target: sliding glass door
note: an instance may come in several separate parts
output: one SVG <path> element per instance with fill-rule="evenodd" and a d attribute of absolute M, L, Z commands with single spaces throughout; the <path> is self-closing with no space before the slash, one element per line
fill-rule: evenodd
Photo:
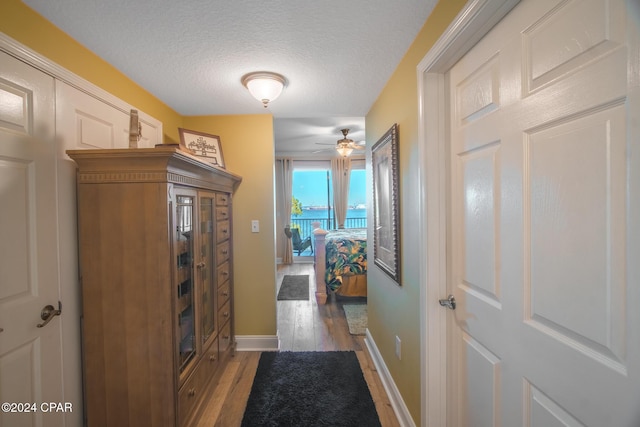
<path fill-rule="evenodd" d="M 291 228 L 299 230 L 300 237 L 303 241 L 308 237 L 312 238 L 311 234 L 313 230 L 312 223 L 319 222 L 321 228 L 328 229 L 332 229 L 333 219 L 332 201 L 333 195 L 331 183 L 331 175 L 329 170 L 315 169 L 310 170 L 304 169 L 296 169 L 294 163 L 293 180 L 293 194 L 291 218 Z M 295 241 L 294 243 L 294 255 L 307 256 L 311 256 L 311 248 L 307 248 L 304 252 L 298 254 L 295 249 Z"/>
<path fill-rule="evenodd" d="M 308 237 L 312 238 L 312 223 L 319 222 L 321 228 L 328 230 L 336 228 L 333 206 L 333 195 L 330 166 L 309 165 L 304 162 L 294 162 L 293 181 L 293 194 L 291 218 L 291 229 L 297 229 L 300 237 L 303 241 Z M 346 215 L 345 228 L 366 228 L 366 180 L 365 169 L 351 169 L 347 216 Z M 299 256 L 311 256 L 311 248 L 305 248 Z M 298 252 L 294 248 L 294 255 L 298 256 Z"/>

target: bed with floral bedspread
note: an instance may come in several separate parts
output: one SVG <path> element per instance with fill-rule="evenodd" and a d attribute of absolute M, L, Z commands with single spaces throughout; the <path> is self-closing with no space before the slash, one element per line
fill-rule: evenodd
<path fill-rule="evenodd" d="M 366 229 L 345 229 L 328 231 L 317 229 L 314 233 L 316 241 L 316 274 L 317 290 L 316 295 L 319 302 L 325 303 L 327 290 L 346 296 L 366 296 L 367 246 L 367 234 Z"/>
<path fill-rule="evenodd" d="M 343 283 L 343 276 L 351 276 L 361 274 L 366 274 L 367 266 L 367 252 L 366 254 L 367 242 L 366 229 L 343 229 L 339 230 L 330 231 L 325 238 L 326 256 L 326 264 L 325 281 L 330 290 L 337 291 Z"/>

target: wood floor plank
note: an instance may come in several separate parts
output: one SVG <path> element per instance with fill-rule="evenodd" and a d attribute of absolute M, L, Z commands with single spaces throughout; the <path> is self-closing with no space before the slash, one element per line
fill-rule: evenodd
<path fill-rule="evenodd" d="M 240 367 L 233 381 L 227 397 L 224 402 L 219 416 L 214 424 L 208 424 L 218 427 L 233 427 L 240 426 L 244 413 L 255 375 L 261 352 L 247 352 L 242 354 L 243 358 L 239 360 Z"/>
<path fill-rule="evenodd" d="M 399 426 L 399 424 L 385 390 L 374 363 L 367 351 L 357 351 L 356 354 L 359 360 L 363 373 L 371 394 L 382 425 L 385 426 Z"/>
<path fill-rule="evenodd" d="M 334 351 L 338 349 L 338 346 L 331 331 L 333 330 L 333 319 L 326 314 L 329 312 L 325 305 L 320 306 L 314 305 L 314 321 L 315 343 L 315 351 Z"/>
<path fill-rule="evenodd" d="M 228 364 L 218 382 L 214 391 L 199 420 L 197 427 L 210 427 L 211 425 L 210 420 L 219 419 L 225 399 L 230 394 L 231 386 L 237 376 L 237 373 L 240 367 L 240 362 L 234 357 Z"/>
<path fill-rule="evenodd" d="M 313 317 L 311 309 L 311 303 L 308 301 L 299 301 L 296 306 L 294 328 L 294 341 L 292 351 L 315 351 L 315 336 L 313 322 Z"/>

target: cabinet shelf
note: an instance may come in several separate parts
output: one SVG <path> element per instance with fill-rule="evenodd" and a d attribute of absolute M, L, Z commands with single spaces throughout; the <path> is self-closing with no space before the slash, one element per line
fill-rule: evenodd
<path fill-rule="evenodd" d="M 188 252 L 183 252 L 178 255 L 177 264 L 178 268 L 188 268 L 191 264 L 191 254 Z"/>

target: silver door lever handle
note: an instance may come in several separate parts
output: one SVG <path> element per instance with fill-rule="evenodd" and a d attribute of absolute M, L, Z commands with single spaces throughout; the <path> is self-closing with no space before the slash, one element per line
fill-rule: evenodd
<path fill-rule="evenodd" d="M 447 299 L 441 299 L 439 300 L 439 304 L 444 307 L 446 307 L 452 310 L 455 310 L 456 306 L 456 301 L 453 295 L 449 295 Z"/>
<path fill-rule="evenodd" d="M 55 309 L 52 305 L 48 305 L 43 308 L 41 312 L 41 318 L 44 322 L 37 324 L 37 328 L 41 328 L 48 324 L 53 318 L 53 317 L 57 316 L 61 314 L 61 304 L 59 301 L 58 305 L 58 309 Z"/>

